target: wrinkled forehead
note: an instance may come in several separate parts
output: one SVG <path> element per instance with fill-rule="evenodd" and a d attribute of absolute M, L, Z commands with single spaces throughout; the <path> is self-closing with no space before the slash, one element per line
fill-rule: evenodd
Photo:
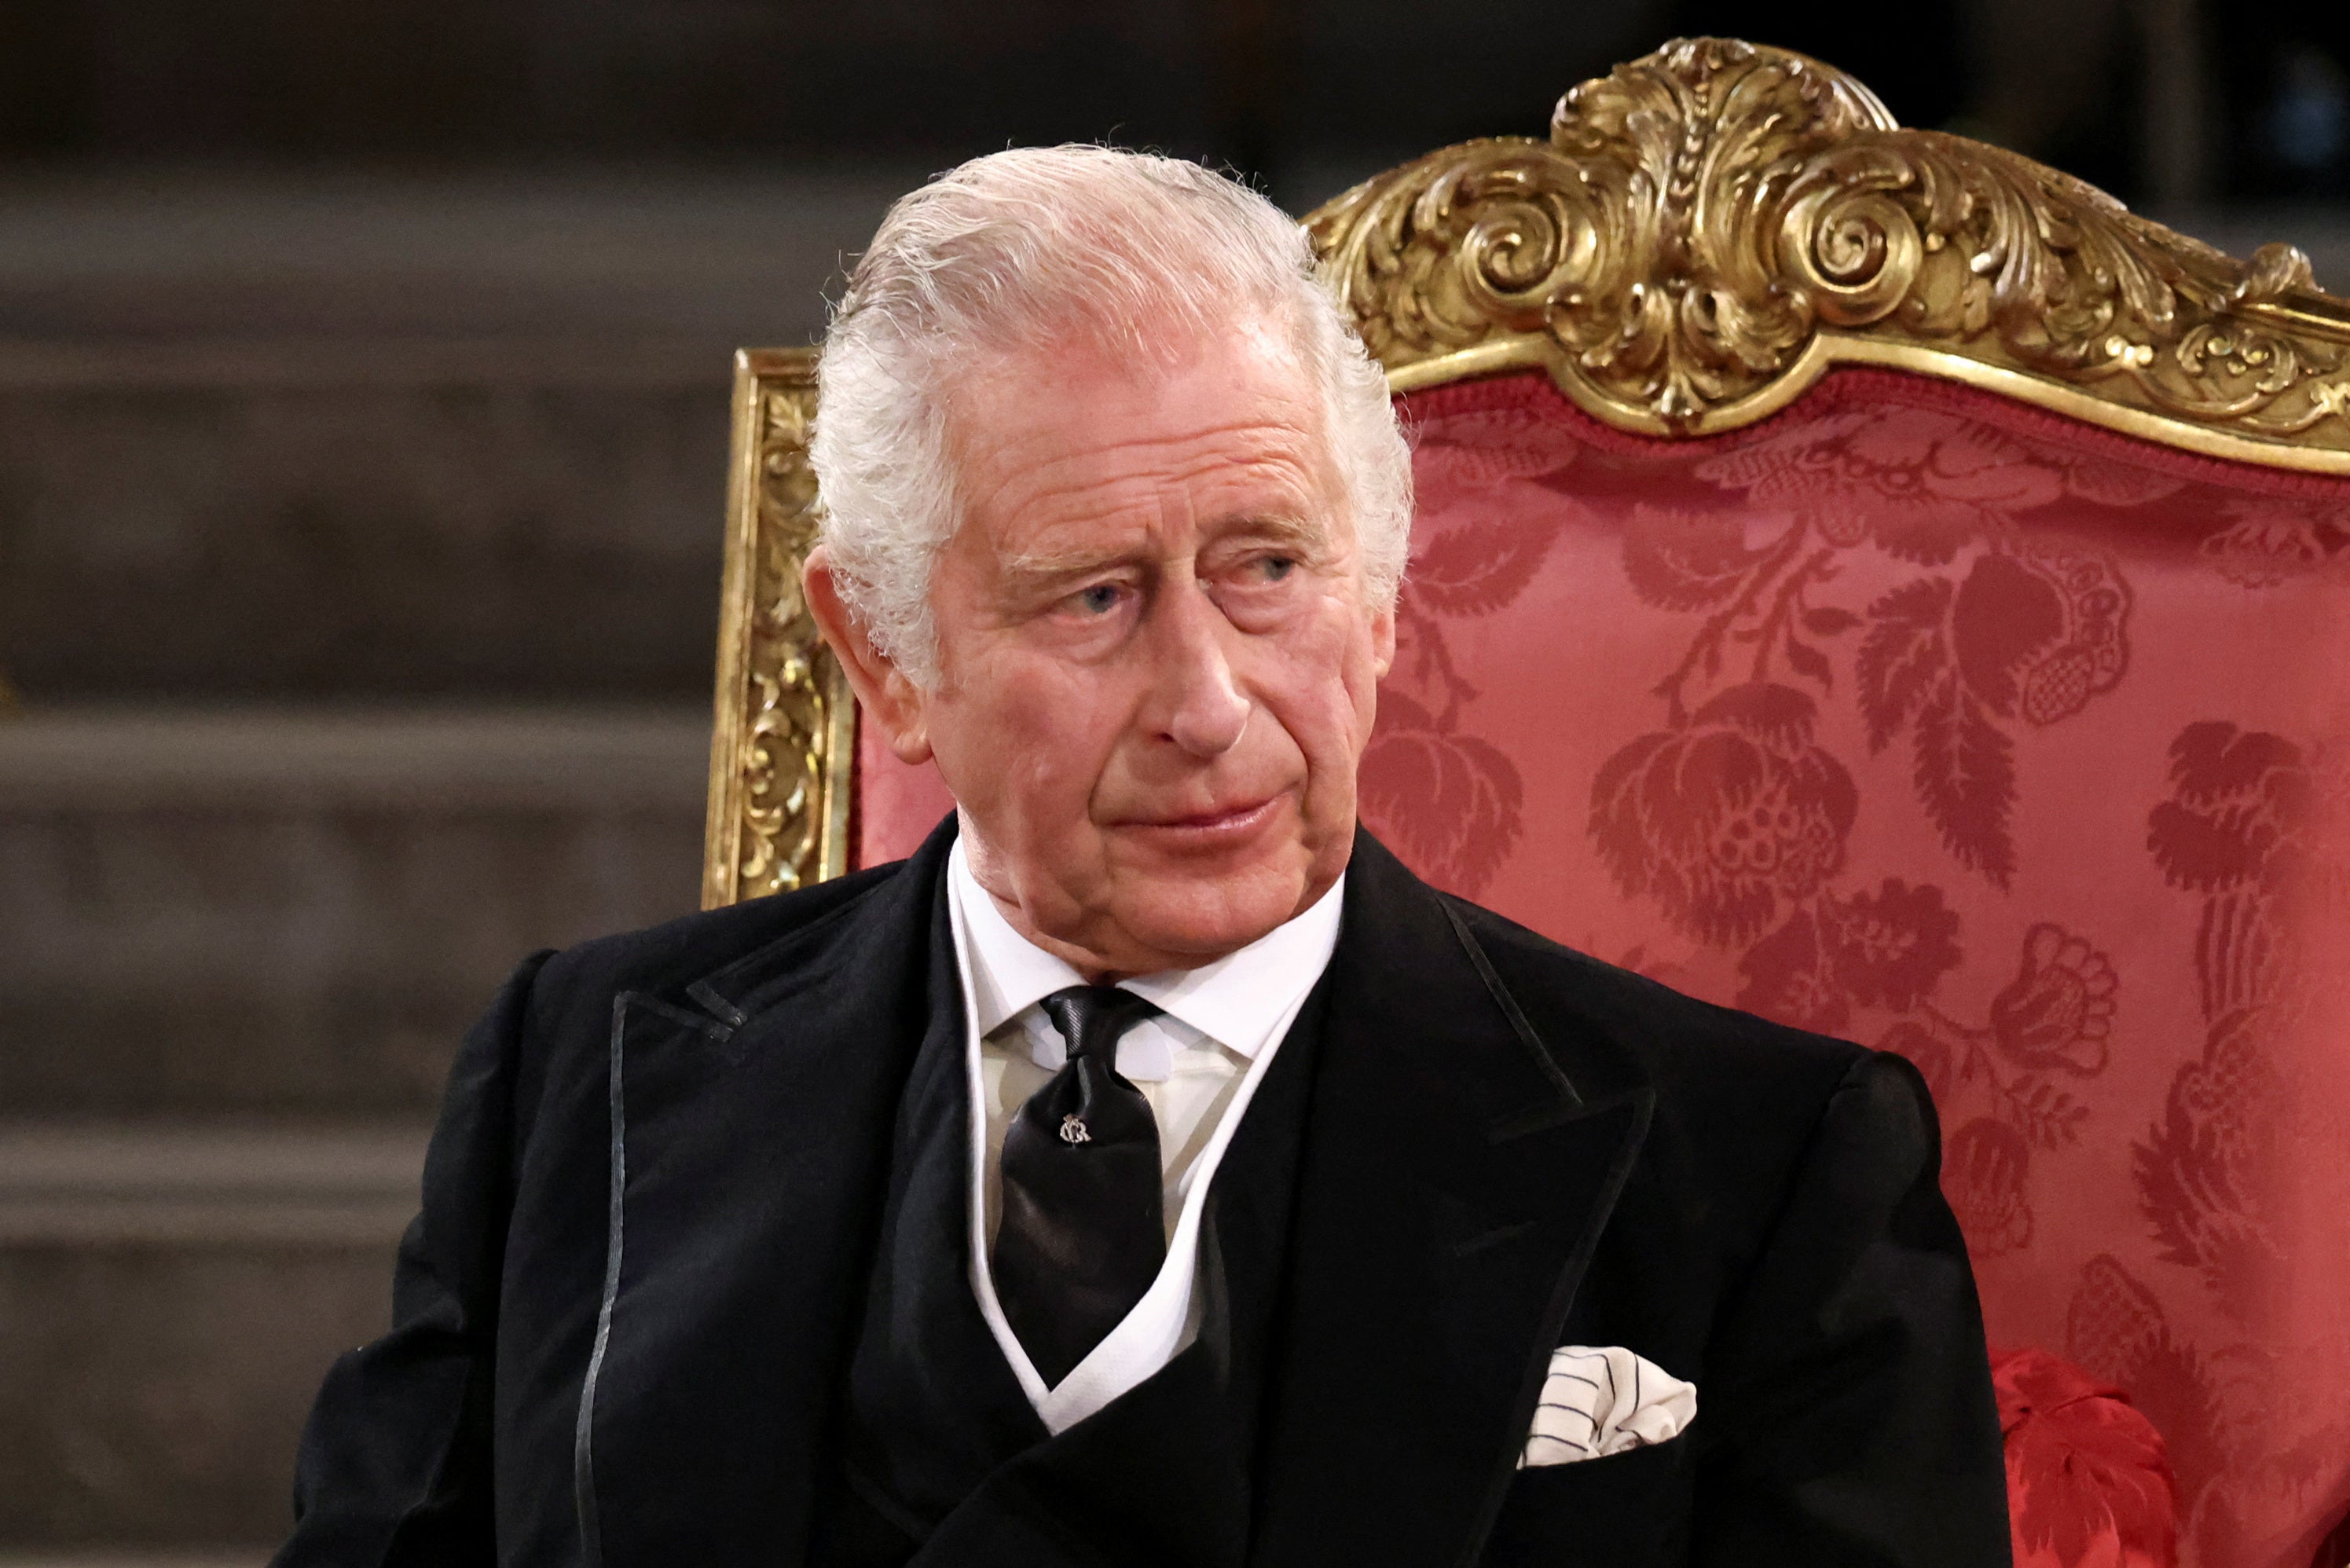
<path fill-rule="evenodd" d="M 978 525 L 991 535 L 1176 504 L 1214 510 L 1263 511 L 1332 528 L 1345 516 L 1344 492 L 1324 389 L 1289 334 L 1260 319 L 1243 319 L 1218 329 L 1160 337 L 1147 352 L 1126 354 L 1088 336 L 1047 338 L 969 360 L 950 383 L 943 411 L 960 529 Z"/>
<path fill-rule="evenodd" d="M 1311 370 L 1305 329 L 1284 311 L 1236 302 L 1229 315 L 1205 321 L 1181 310 L 1149 317 L 1086 311 L 1039 318 L 1007 337 L 986 332 L 956 341 L 953 351 L 934 364 L 933 391 L 952 421 L 984 415 L 990 400 L 1080 378 L 1152 389 L 1208 367 L 1230 373 L 1263 375 L 1295 380 L 1301 396 L 1319 404 L 1320 389 Z"/>

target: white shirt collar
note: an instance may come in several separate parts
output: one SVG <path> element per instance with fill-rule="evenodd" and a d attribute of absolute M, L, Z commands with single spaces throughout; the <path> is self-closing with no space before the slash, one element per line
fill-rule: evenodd
<path fill-rule="evenodd" d="M 1127 979 L 1118 983 L 1151 1002 L 1171 1017 L 1245 1058 L 1254 1059 L 1299 998 L 1319 979 L 1336 946 L 1346 880 L 1343 874 L 1315 904 L 1253 942 L 1197 969 L 1167 971 Z M 1084 977 L 1062 959 L 1035 945 L 1014 929 L 970 870 L 960 837 L 950 853 L 951 894 L 961 907 L 968 942 L 973 1012 L 983 1038 L 1055 991 L 1085 983 Z"/>

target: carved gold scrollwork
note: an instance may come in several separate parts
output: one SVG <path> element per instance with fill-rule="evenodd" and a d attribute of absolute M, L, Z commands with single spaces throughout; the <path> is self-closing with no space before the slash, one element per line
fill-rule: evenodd
<path fill-rule="evenodd" d="M 1501 369 L 1542 367 L 1584 408 L 1617 427 L 1659 434 L 1699 434 L 1746 424 L 1783 407 L 1835 360 L 1893 365 L 1973 381 L 2135 434 L 2220 454 L 2299 467 L 2350 472 L 2350 304 L 2314 290 L 2305 256 L 2287 246 L 2266 246 L 2247 265 L 2139 218 L 2095 189 L 2014 154 L 1952 135 L 1903 129 L 1857 81 L 1805 57 L 1727 39 L 1682 40 L 1568 93 L 1547 140 L 1481 140 L 1432 154 L 1351 190 L 1305 220 L 1330 276 L 1399 389 Z"/>
<path fill-rule="evenodd" d="M 815 404 L 815 350 L 747 351 L 738 357 L 727 559 L 723 590 L 719 680 L 705 859 L 703 905 L 710 908 L 827 878 L 847 869 L 854 705 L 837 662 L 823 645 L 802 597 L 799 570 L 816 538 L 820 505 L 806 448 Z"/>

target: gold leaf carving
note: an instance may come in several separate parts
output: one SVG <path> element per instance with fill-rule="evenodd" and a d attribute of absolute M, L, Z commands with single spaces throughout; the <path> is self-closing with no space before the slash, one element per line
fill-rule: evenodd
<path fill-rule="evenodd" d="M 748 351 L 738 357 L 728 552 L 723 593 L 719 677 L 703 901 L 710 908 L 838 876 L 847 867 L 854 714 L 846 680 L 821 640 L 801 595 L 800 567 L 816 539 L 820 506 L 806 449 L 815 404 L 815 351 Z"/>
<path fill-rule="evenodd" d="M 1434 153 L 1347 192 L 1305 220 L 1332 280 L 1399 389 L 1501 369 L 1542 366 L 1585 409 L 1621 428 L 1658 434 L 1700 434 L 1748 423 L 1783 407 L 1835 360 L 1894 365 L 1973 381 L 2153 440 L 2290 466 L 2350 471 L 2350 304 L 2315 291 L 2305 257 L 2287 245 L 2265 246 L 2248 265 L 2137 217 L 2099 191 L 2024 158 L 1953 135 L 1903 129 L 1862 84 L 1806 57 L 1731 40 L 1685 39 L 1575 89 L 1560 103 L 1549 139 L 1481 140 Z"/>

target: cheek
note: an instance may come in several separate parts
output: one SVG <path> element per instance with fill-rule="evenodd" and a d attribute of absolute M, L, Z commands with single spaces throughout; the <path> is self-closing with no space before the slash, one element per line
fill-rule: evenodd
<path fill-rule="evenodd" d="M 1371 637 L 1350 610 L 1312 628 L 1312 635 L 1289 641 L 1260 688 L 1264 704 L 1309 759 L 1322 784 L 1328 784 L 1332 774 L 1351 781 L 1354 763 L 1367 742 L 1375 711 L 1377 672 Z"/>
<path fill-rule="evenodd" d="M 951 722 L 933 738 L 942 774 L 962 803 L 995 818 L 999 831 L 1016 820 L 1025 822 L 1031 833 L 1047 836 L 1066 826 L 1074 815 L 1081 815 L 1120 729 L 1117 705 L 1097 682 L 1073 680 L 1055 670 L 1007 661 L 974 670 L 961 686 Z M 986 811 L 1000 803 L 1003 813 Z"/>

